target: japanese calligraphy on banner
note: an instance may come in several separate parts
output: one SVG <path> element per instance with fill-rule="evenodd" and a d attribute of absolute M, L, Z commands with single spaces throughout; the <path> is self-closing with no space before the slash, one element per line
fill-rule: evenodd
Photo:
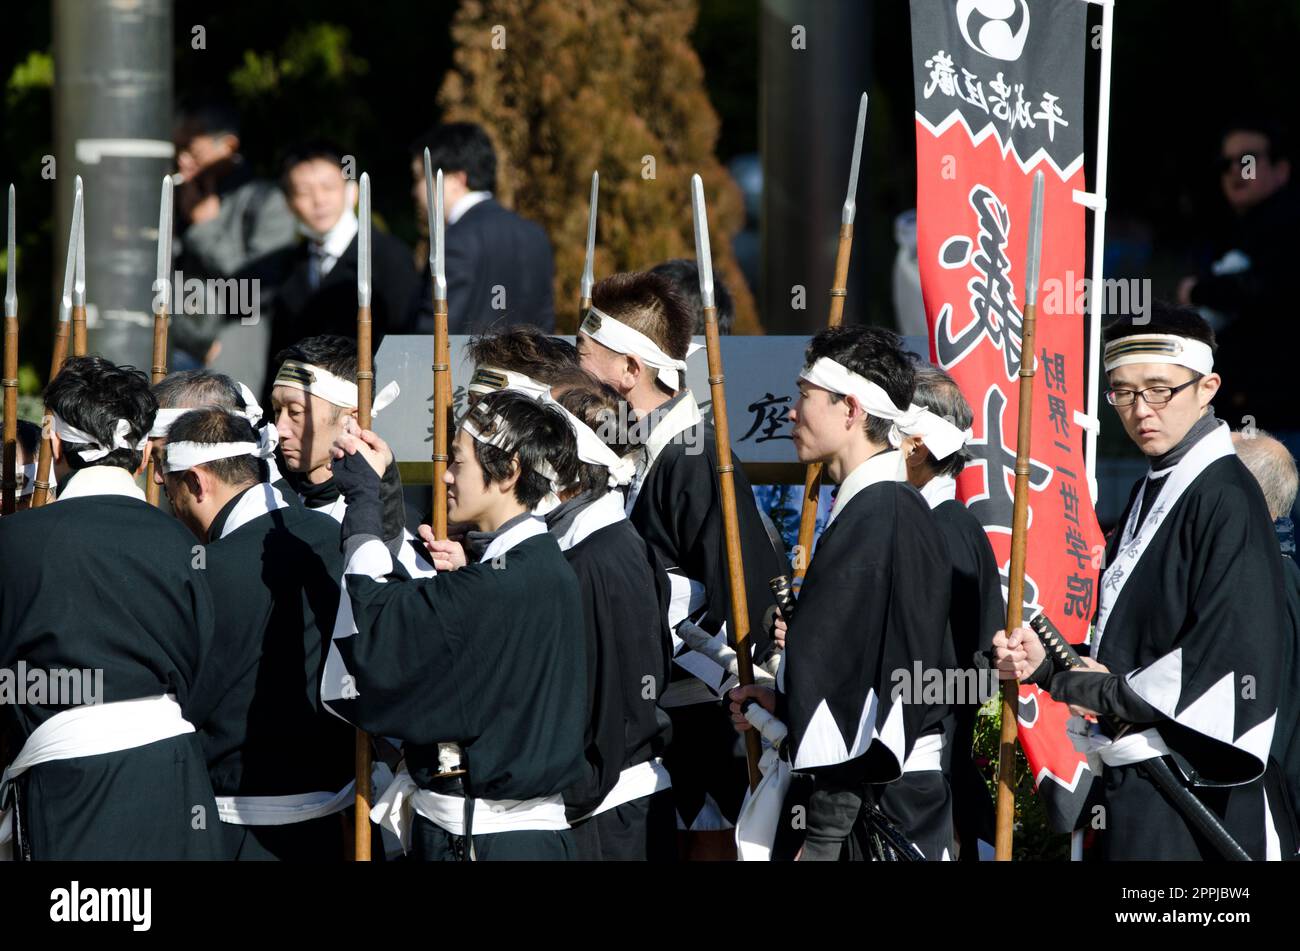
<path fill-rule="evenodd" d="M 974 411 L 972 460 L 958 479 L 958 494 L 986 528 L 1005 580 L 1010 556 L 1027 238 L 1033 173 L 1041 168 L 1046 178 L 1040 300 L 1053 286 L 1073 288 L 1073 275 L 1085 271 L 1085 211 L 1072 194 L 1085 189 L 1083 152 L 1086 3 L 1081 0 L 911 0 L 917 136 L 918 258 L 933 361 L 956 379 Z M 1101 539 L 1088 492 L 1083 455 L 1084 433 L 1075 415 L 1084 411 L 1086 335 L 1082 313 L 1041 313 L 1036 328 L 1025 618 L 1042 609 L 1074 644 L 1084 640 L 1095 606 Z M 1049 812 L 1060 829 L 1071 825 L 1092 780 L 1086 764 L 1063 732 L 1068 709 L 1034 687 L 1021 687 L 1020 739 Z"/>

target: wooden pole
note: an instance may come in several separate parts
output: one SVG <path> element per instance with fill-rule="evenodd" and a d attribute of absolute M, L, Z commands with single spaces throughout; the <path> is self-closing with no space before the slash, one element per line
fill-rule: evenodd
<path fill-rule="evenodd" d="M 170 175 L 165 175 L 161 187 L 159 235 L 158 239 L 156 280 L 154 286 L 154 316 L 151 365 L 151 383 L 156 384 L 167 375 L 167 363 L 169 307 L 172 290 L 170 270 L 173 232 L 173 181 Z M 151 453 L 147 465 L 145 489 L 147 502 L 157 507 L 161 506 L 160 486 L 156 483 L 154 461 Z"/>
<path fill-rule="evenodd" d="M 1035 371 L 1035 339 L 1036 305 L 1042 229 L 1044 177 L 1040 170 L 1034 177 L 1026 273 L 1026 291 L 1022 331 L 1015 480 L 1012 526 L 1011 556 L 1009 565 L 1006 628 L 1008 633 L 1023 625 L 1023 600 L 1027 543 L 1029 478 L 1031 461 L 1033 382 Z M 1018 731 L 1019 681 L 1003 681 L 994 857 L 999 861 L 1011 861 L 1015 806 L 1015 769 Z"/>
<path fill-rule="evenodd" d="M 448 419 L 452 404 L 452 384 L 450 370 L 447 287 L 445 264 L 444 176 L 441 168 L 434 173 L 429 150 L 425 148 L 424 160 L 430 241 L 429 261 L 434 315 L 434 359 L 432 364 L 434 407 L 432 458 L 432 486 L 431 528 L 437 540 L 447 539 L 448 523 L 446 486 L 444 479 L 448 461 Z"/>
<path fill-rule="evenodd" d="M 860 101 L 847 195 L 843 207 L 828 318 L 828 327 L 838 327 L 842 323 L 856 212 L 856 190 L 865 130 L 868 96 L 864 92 Z M 807 466 L 794 568 L 794 586 L 800 586 L 810 563 L 819 503 L 823 468 L 819 461 Z"/>
<path fill-rule="evenodd" d="M 371 267 L 372 263 L 370 182 L 367 172 L 360 176 L 357 289 L 358 293 L 357 336 L 358 369 L 357 376 L 358 398 L 358 423 L 362 429 L 371 429 L 374 386 L 371 299 Z M 367 732 L 357 728 L 355 738 L 355 791 L 354 860 L 367 862 L 372 860 L 372 832 L 370 815 L 372 795 L 372 744 Z"/>
<path fill-rule="evenodd" d="M 11 183 L 8 195 L 8 210 L 4 339 L 3 371 L 0 384 L 3 388 L 3 447 L 1 475 L 0 514 L 9 515 L 16 511 L 17 495 L 17 438 L 18 366 L 17 355 L 19 330 L 17 312 L 16 273 L 16 191 Z"/>
<path fill-rule="evenodd" d="M 749 686 L 754 682 L 749 640 L 749 618 L 738 517 L 726 403 L 725 384 L 716 311 L 707 218 L 701 177 L 697 174 L 692 177 L 692 196 L 697 258 L 705 322 L 705 332 L 718 474 L 721 493 L 732 619 L 731 633 L 737 657 L 737 678 L 740 686 Z M 761 754 L 761 740 L 757 730 L 747 730 L 745 736 L 750 789 L 756 788 L 761 777 L 758 765 Z"/>

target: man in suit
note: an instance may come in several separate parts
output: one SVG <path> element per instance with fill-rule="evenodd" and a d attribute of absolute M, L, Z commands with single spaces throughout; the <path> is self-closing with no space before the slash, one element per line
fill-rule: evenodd
<path fill-rule="evenodd" d="M 532 324 L 549 333 L 555 329 L 553 291 L 554 259 L 545 230 L 502 206 L 494 199 L 497 159 L 491 142 L 482 127 L 471 123 L 451 123 L 436 127 L 412 145 L 413 196 L 423 224 L 428 224 L 429 213 L 423 165 L 423 149 L 429 148 L 433 168 L 444 170 L 444 213 L 446 220 L 446 266 L 450 334 L 479 334 L 507 325 Z M 433 319 L 430 275 L 426 263 L 418 295 L 411 298 L 406 331 L 414 333 L 433 333 Z"/>
<path fill-rule="evenodd" d="M 278 288 L 273 303 L 270 354 L 276 354 L 303 337 L 327 334 L 355 336 L 357 307 L 358 221 L 354 208 L 359 186 L 344 174 L 341 150 L 328 143 L 313 142 L 291 151 L 283 163 L 282 187 L 305 240 L 254 263 L 247 276 L 263 278 L 263 283 Z M 383 231 L 372 229 L 372 305 L 373 339 L 376 349 L 385 333 L 399 324 L 418 284 L 410 251 L 400 240 Z M 268 365 L 266 380 L 272 380 L 277 367 Z"/>

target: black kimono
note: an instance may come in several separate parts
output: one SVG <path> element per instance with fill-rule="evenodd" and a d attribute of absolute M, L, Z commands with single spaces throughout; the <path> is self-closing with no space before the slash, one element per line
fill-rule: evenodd
<path fill-rule="evenodd" d="M 134 726 L 139 740 L 159 721 L 157 704 L 175 725 L 170 735 L 140 743 L 124 737 L 120 750 L 52 759 L 33 766 L 11 783 L 21 822 L 13 843 L 15 856 L 41 860 L 222 859 L 217 811 L 196 726 L 204 722 L 229 684 L 229 653 L 214 633 L 212 603 L 194 539 L 179 523 L 147 503 L 125 469 L 95 465 L 72 474 L 57 502 L 0 519 L 0 660 L 0 667 L 45 672 L 84 672 L 101 684 L 94 697 L 48 697 L 48 702 L 4 702 L 0 708 L 11 758 L 50 719 L 73 708 L 103 720 L 154 698 L 146 724 Z M 77 738 L 81 743 L 94 726 L 88 723 Z"/>
<path fill-rule="evenodd" d="M 576 574 L 582 595 L 587 663 L 586 771 L 581 780 L 563 793 L 580 860 L 666 860 L 676 854 L 675 826 L 667 773 L 660 760 L 670 734 L 670 721 L 657 702 L 668 682 L 672 640 L 666 625 L 669 591 L 667 578 L 654 555 L 624 516 L 622 492 L 611 490 L 595 501 L 585 494 L 566 502 L 547 516 L 548 526 Z"/>
<path fill-rule="evenodd" d="M 947 547 L 952 564 L 950 631 L 958 668 L 989 671 L 993 635 L 1006 625 L 1005 600 L 995 556 L 983 526 L 964 504 L 953 497 L 935 498 L 935 493 L 953 485 L 951 478 L 936 477 L 923 489 Z M 980 704 L 970 697 L 971 703 L 953 705 L 953 733 L 947 750 L 953 806 L 953 826 L 961 845 L 962 860 L 978 860 L 978 840 L 993 844 L 995 816 L 988 785 L 973 759 L 973 731 Z"/>
<path fill-rule="evenodd" d="M 396 570 L 389 549 L 374 537 L 362 542 L 349 556 L 333 645 L 321 693 L 331 708 L 363 730 L 403 740 L 406 763 L 381 805 L 400 794 L 414 807 L 408 830 L 416 858 L 441 859 L 465 854 L 463 814 L 473 809 L 473 850 L 477 858 L 573 858 L 573 846 L 560 795 L 584 777 L 586 663 L 581 595 L 576 577 L 540 519 L 525 515 L 504 527 L 479 563 L 431 578 L 408 580 Z M 440 777 L 439 743 L 458 743 L 465 776 L 451 781 Z"/>
<path fill-rule="evenodd" d="M 714 634 L 732 615 L 714 429 L 702 420 L 693 396 L 687 389 L 656 411 L 646 439 L 646 453 L 629 493 L 628 517 L 680 586 L 695 582 L 696 595 L 688 615 L 707 631 Z M 669 688 L 662 702 L 672 720 L 673 738 L 664 760 L 673 778 L 673 795 L 682 829 L 727 829 L 736 819 L 747 784 L 743 742 L 739 742 L 720 697 L 729 686 L 721 669 L 705 662 L 707 681 L 687 672 L 686 666 L 700 660 L 697 654 L 679 646 Z M 770 653 L 776 601 L 767 582 L 790 569 L 766 532 L 742 468 L 737 462 L 734 475 L 753 658 L 757 663 Z M 734 624 L 728 623 L 728 636 L 731 646 Z"/>
<path fill-rule="evenodd" d="M 1096 727 L 1089 732 L 1092 751 L 1105 765 L 1094 784 L 1084 819 L 1100 823 L 1087 855 L 1100 859 L 1217 860 L 1218 853 L 1143 773 L 1139 761 L 1161 754 L 1253 859 L 1264 859 L 1270 850 L 1263 776 L 1277 718 L 1286 634 L 1282 571 L 1269 513 L 1257 483 L 1235 455 L 1225 423 L 1196 440 L 1179 463 L 1141 480 L 1109 545 L 1094 636 L 1094 656 L 1110 673 L 1067 672 L 1053 675 L 1048 686 L 1053 697 L 1135 725 L 1113 745 Z"/>
<path fill-rule="evenodd" d="M 200 730 L 231 856 L 240 859 L 336 860 L 342 858 L 341 825 L 336 813 L 353 803 L 349 787 L 354 765 L 354 731 L 320 704 L 320 681 L 337 610 L 342 567 L 338 524 L 327 516 L 290 504 L 265 482 L 234 497 L 213 520 L 207 552 L 207 576 L 222 638 L 238 656 L 238 676 Z M 267 803 L 263 797 L 309 797 L 312 801 Z"/>
<path fill-rule="evenodd" d="M 951 807 L 940 760 L 948 704 L 923 702 L 912 692 L 896 693 L 898 671 L 943 670 L 951 661 L 947 633 L 951 568 L 944 539 L 920 493 L 898 478 L 901 456 L 896 450 L 869 458 L 845 478 L 805 579 L 790 626 L 778 686 L 778 715 L 790 729 L 784 748 L 794 770 L 813 777 L 791 787 L 791 797 L 808 796 L 804 859 L 863 858 L 859 835 L 863 805 L 874 800 L 930 860 L 942 859 L 952 842 Z M 908 764 L 919 742 L 925 753 Z M 778 848 L 775 857 L 792 854 L 788 846 Z"/>

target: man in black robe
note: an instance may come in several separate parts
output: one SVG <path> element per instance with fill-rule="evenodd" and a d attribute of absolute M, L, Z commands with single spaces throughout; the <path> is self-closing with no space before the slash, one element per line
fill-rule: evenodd
<path fill-rule="evenodd" d="M 621 394 L 640 418 L 636 433 L 642 449 L 628 494 L 627 516 L 670 573 L 674 595 L 668 618 L 672 630 L 688 619 L 710 634 L 717 634 L 725 622 L 733 649 L 731 607 L 714 431 L 685 384 L 685 358 L 697 348 L 690 342 L 695 319 L 667 279 L 651 272 L 608 276 L 593 287 L 593 304 L 579 331 L 577 346 L 583 367 Z M 660 701 L 672 719 L 672 740 L 664 760 L 673 779 L 674 798 L 688 858 L 735 858 L 733 828 L 748 783 L 744 748 L 731 728 L 721 698 L 732 681 L 720 665 L 675 639 L 676 653 L 671 684 Z M 776 600 L 767 582 L 790 571 L 764 528 L 743 468 L 737 463 L 734 476 L 753 660 L 759 664 L 770 658 Z"/>
<path fill-rule="evenodd" d="M 197 726 L 205 721 L 227 688 L 229 665 L 224 646 L 214 633 L 212 602 L 192 537 L 176 521 L 147 504 L 134 479 L 142 467 L 156 407 L 146 374 L 91 356 L 70 358 L 46 390 L 55 473 L 63 487 L 57 502 L 0 520 L 0 564 L 23 566 L 0 574 L 0 689 L 16 686 L 6 674 L 24 669 L 40 678 L 72 677 L 46 696 L 5 697 L 0 713 L 14 756 L 4 774 L 0 842 L 20 858 L 97 860 L 222 858 L 219 822 Z M 71 690 L 89 679 L 90 693 Z"/>
<path fill-rule="evenodd" d="M 1277 719 L 1286 637 L 1282 569 L 1266 503 L 1256 482 L 1235 455 L 1227 426 L 1216 419 L 1211 404 L 1221 380 L 1213 368 L 1214 334 L 1197 313 L 1158 305 L 1144 321 L 1118 319 L 1108 328 L 1104 362 L 1110 386 L 1107 396 L 1130 438 L 1149 459 L 1150 471 L 1136 486 L 1107 548 L 1087 669 L 1055 672 L 1034 632 L 1024 627 L 994 636 L 995 655 L 1001 675 L 1037 683 L 1081 717 L 1105 717 L 1106 723 L 1072 720 L 1073 739 L 1099 771 L 1084 818 L 1096 831 L 1088 856 L 1103 859 L 1211 860 L 1221 853 L 1153 781 L 1143 763 L 1160 757 L 1248 855 L 1260 860 L 1280 854 L 1270 815 L 1280 804 L 1268 803 L 1263 780 Z"/>
<path fill-rule="evenodd" d="M 899 672 L 941 670 L 952 662 L 947 633 L 951 568 L 945 541 L 923 497 L 906 482 L 901 432 L 920 415 L 913 403 L 914 368 L 895 333 L 858 326 L 824 329 L 809 343 L 799 384 L 800 397 L 791 413 L 794 443 L 801 462 L 822 462 L 827 476 L 839 486 L 827 526 L 816 547 L 789 628 L 775 692 L 761 686 L 731 690 L 733 720 L 745 730 L 739 704 L 751 696 L 787 724 L 783 753 L 795 773 L 811 777 L 793 789 L 782 814 L 790 818 L 806 807 L 806 829 L 801 846 L 787 827 L 779 830 L 775 857 L 788 857 L 795 848 L 801 860 L 859 860 L 868 857 L 865 818 L 876 807 L 930 860 L 947 858 L 953 839 L 948 788 L 942 769 L 948 702 L 933 703 L 919 689 L 896 690 Z"/>
<path fill-rule="evenodd" d="M 569 387 L 558 399 L 570 419 L 577 445 L 576 469 L 559 474 L 568 487 L 560 493 L 561 504 L 546 515 L 547 524 L 578 578 L 583 602 L 587 655 L 587 690 L 586 773 L 563 794 L 580 860 L 673 860 L 676 854 L 675 825 L 669 775 L 661 760 L 670 732 L 670 721 L 657 703 L 670 673 L 671 639 L 666 623 L 670 583 L 658 560 L 626 518 L 622 488 L 631 478 L 635 466 L 627 456 L 633 449 L 617 426 L 618 396 L 605 386 Z"/>
<path fill-rule="evenodd" d="M 982 524 L 956 496 L 956 478 L 965 467 L 966 457 L 963 447 L 973 419 L 971 408 L 953 378 L 936 367 L 918 365 L 913 403 L 931 412 L 924 432 L 909 436 L 906 445 L 908 482 L 920 491 L 930 507 L 943 536 L 952 565 L 949 625 L 953 652 L 959 671 L 958 683 L 977 688 L 954 698 L 951 742 L 945 748 L 945 769 L 951 786 L 954 830 L 961 860 L 978 861 L 980 841 L 990 850 L 994 839 L 994 809 L 987 782 L 973 761 L 972 748 L 975 719 L 984 697 L 996 694 L 996 677 L 991 668 L 992 637 L 1005 624 L 1005 603 L 996 558 Z"/>
<path fill-rule="evenodd" d="M 324 335 L 305 338 L 277 354 L 271 394 L 273 417 L 279 440 L 278 454 L 288 487 L 306 507 L 342 522 L 348 505 L 331 469 L 331 448 L 349 420 L 356 422 L 359 400 L 357 384 L 358 356 L 355 340 L 342 336 Z M 428 577 L 434 571 L 414 537 L 406 528 L 402 488 L 395 460 L 383 476 L 384 539 L 403 539 L 394 552 L 400 568 L 413 577 Z M 399 394 L 395 382 L 375 392 L 371 412 L 376 415 Z M 285 486 L 276 485 L 287 498 Z"/>
<path fill-rule="evenodd" d="M 337 441 L 335 473 L 349 504 L 343 526 L 345 591 L 321 694 L 333 710 L 367 731 L 402 739 L 406 763 L 371 815 L 400 836 L 415 859 L 572 859 L 575 851 L 561 794 L 583 778 L 586 676 L 582 603 L 578 580 L 533 507 L 554 485 L 558 472 L 574 468 L 574 437 L 564 416 L 516 393 L 499 393 L 475 403 L 457 431 L 447 472 L 449 518 L 494 535 L 478 562 L 428 579 L 410 579 L 395 571 L 391 548 L 383 542 L 379 475 L 391 462 L 391 452 L 372 432 L 346 432 Z"/>
<path fill-rule="evenodd" d="M 320 704 L 319 686 L 337 609 L 342 560 L 338 550 L 339 525 L 327 516 L 292 505 L 264 478 L 260 455 L 268 451 L 247 419 L 211 406 L 187 412 L 171 423 L 164 461 L 165 486 L 175 514 L 204 545 L 206 573 L 215 608 L 216 626 L 232 660 L 235 679 L 200 729 L 229 855 L 235 859 L 341 860 L 343 840 L 338 814 L 352 804 L 354 731 Z"/>

